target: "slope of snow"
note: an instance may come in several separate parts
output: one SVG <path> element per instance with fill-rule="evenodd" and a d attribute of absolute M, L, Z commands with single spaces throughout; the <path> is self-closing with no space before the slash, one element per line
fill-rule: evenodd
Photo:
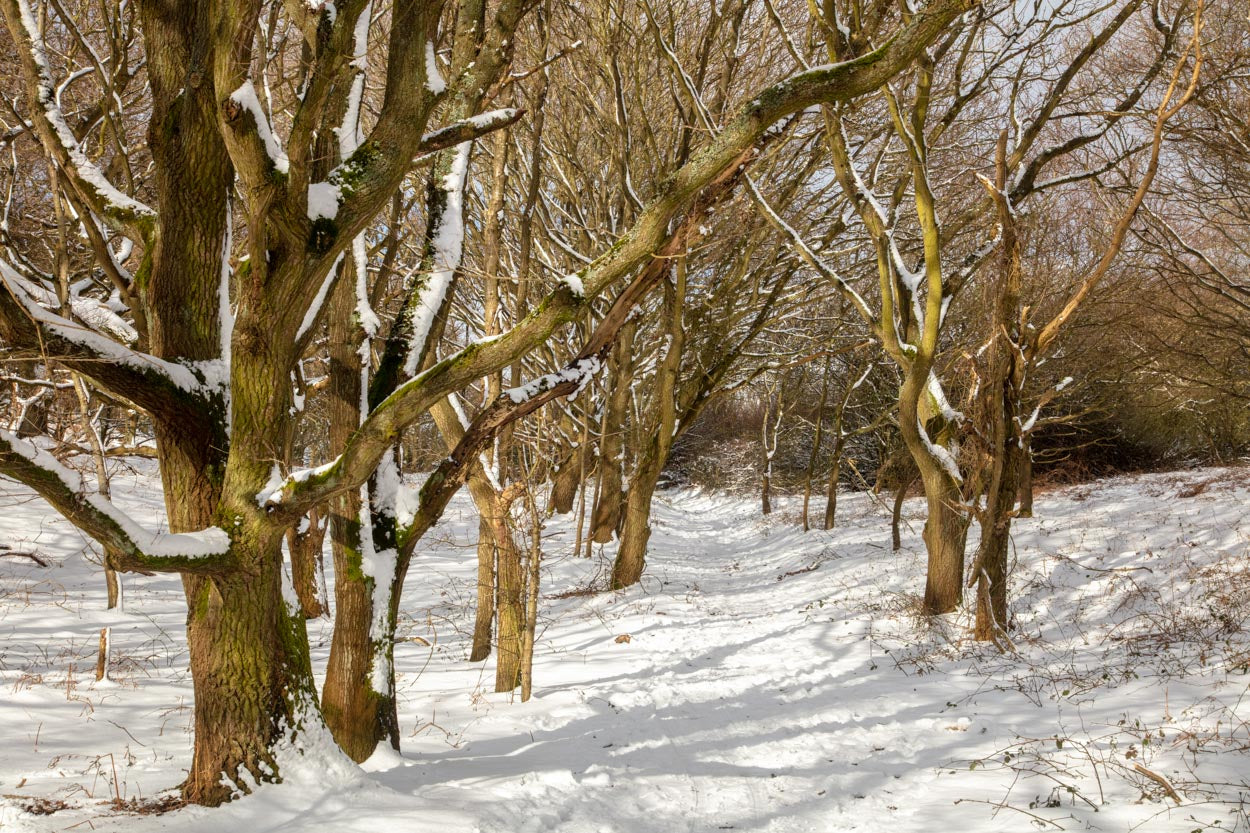
<path fill-rule="evenodd" d="M 56 559 L 48 570 L 0 557 L 0 830 L 123 830 L 371 831 L 626 833 L 697 831 L 960 831 L 966 833 L 1033 830 L 1174 831 L 1250 829 L 1240 801 L 1250 790 L 1247 618 L 1250 614 L 1249 470 L 1208 469 L 1091 484 L 1037 496 L 1036 519 L 1017 522 L 1013 651 L 1003 654 L 970 641 L 967 611 L 929 623 L 917 616 L 923 578 L 923 500 L 907 502 L 903 551 L 890 553 L 887 509 L 866 494 L 842 497 L 837 531 L 800 533 L 792 501 L 764 520 L 753 501 L 689 491 L 664 492 L 657 502 L 649 568 L 641 586 L 620 594 L 567 594 L 604 579 L 607 560 L 573 558 L 571 525 L 560 518 L 549 525 L 533 700 L 525 704 L 493 691 L 493 661 L 469 665 L 476 521 L 469 501 L 459 497 L 422 547 L 410 571 L 396 655 L 404 755 L 379 753 L 361 770 L 318 753 L 284 769 L 287 781 L 222 809 L 131 817 L 109 809 L 108 800 L 153 796 L 180 781 L 189 762 L 191 704 L 180 583 L 171 577 L 127 577 L 126 612 L 104 612 L 104 584 L 81 536 L 9 482 L 0 483 L 0 542 Z M 163 519 L 156 480 L 147 469 L 119 473 L 112 488 L 120 503 L 152 529 Z M 94 653 L 101 626 L 112 625 L 112 687 L 93 683 Z M 321 620 L 310 623 L 315 663 L 324 668 L 331 629 Z M 22 812 L 36 796 L 64 801 L 69 807 L 46 817 Z M 1156 778 L 1177 790 L 1179 807 Z"/>

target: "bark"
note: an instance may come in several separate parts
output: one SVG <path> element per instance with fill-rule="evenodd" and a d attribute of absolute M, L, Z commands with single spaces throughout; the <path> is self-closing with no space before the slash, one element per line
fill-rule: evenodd
<path fill-rule="evenodd" d="M 923 477 L 929 514 L 924 527 L 923 535 L 928 555 L 928 568 L 924 599 L 925 610 L 933 615 L 955 611 L 962 600 L 964 562 L 968 521 L 960 507 L 962 496 L 958 483 L 942 475 Z"/>
<path fill-rule="evenodd" d="M 273 535 L 270 540 L 254 543 L 242 556 L 254 565 L 254 571 L 215 579 L 184 575 L 184 586 L 189 601 L 188 642 L 195 693 L 195 745 L 190 772 L 182 787 L 184 798 L 193 803 L 217 805 L 238 792 L 250 793 L 249 782 L 273 781 L 280 773 L 272 749 L 277 742 L 299 728 L 307 729 L 319 722 L 303 618 L 285 610 L 281 585 L 282 562 L 279 539 Z"/>
<path fill-rule="evenodd" d="M 896 552 L 901 549 L 901 518 L 902 508 L 908 493 L 917 476 L 914 472 L 901 481 L 896 489 L 892 511 L 891 528 L 892 550 Z"/>
<path fill-rule="evenodd" d="M 372 674 L 376 658 L 372 634 L 374 618 L 374 580 L 363 572 L 362 555 L 365 545 L 361 520 L 364 509 L 360 489 L 345 493 L 330 502 L 329 521 L 335 577 L 335 623 L 322 698 L 323 716 L 336 742 L 354 761 L 363 761 L 371 755 L 380 741 L 388 741 L 397 748 L 399 736 L 394 702 L 388 692 L 375 691 Z M 358 425 L 362 386 L 358 349 L 363 334 L 356 316 L 355 280 L 340 280 L 330 300 L 329 333 L 330 382 L 327 390 L 330 425 L 330 449 L 339 449 Z"/>
<path fill-rule="evenodd" d="M 830 530 L 835 529 L 841 461 L 840 449 L 835 441 L 835 450 L 829 475 L 826 503 L 823 520 L 823 530 Z"/>
<path fill-rule="evenodd" d="M 469 490 L 479 514 L 479 531 L 477 547 L 478 570 L 477 575 L 475 624 L 470 658 L 470 662 L 480 662 L 489 657 L 492 649 L 493 625 L 495 614 L 495 588 L 497 555 L 499 547 L 496 531 L 501 520 L 497 494 L 492 485 L 479 476 L 471 474 L 468 481 Z"/>
<path fill-rule="evenodd" d="M 652 497 L 663 465 L 655 453 L 651 453 L 639 460 L 628 491 L 619 548 L 613 567 L 610 588 L 614 590 L 626 588 L 639 582 L 643 573 L 651 529 L 649 523 Z"/>
<path fill-rule="evenodd" d="M 323 547 L 327 524 L 320 511 L 314 509 L 307 516 L 308 528 L 301 532 L 295 527 L 286 532 L 287 546 L 290 557 L 293 584 L 305 619 L 313 619 L 328 614 L 329 610 L 325 597 Z"/>
<path fill-rule="evenodd" d="M 514 542 L 509 522 L 510 504 L 519 496 L 514 483 L 500 498 L 496 513 L 492 519 L 492 535 L 496 549 L 496 617 L 497 639 L 496 676 L 495 690 L 499 692 L 512 691 L 521 685 L 522 662 L 525 626 L 524 575 L 521 554 Z"/>
<path fill-rule="evenodd" d="M 1007 131 L 999 136 L 996 154 L 996 176 L 991 195 L 996 204 L 1002 237 L 996 280 L 985 283 L 983 308 L 987 311 L 988 345 L 977 353 L 984 369 L 976 409 L 981 436 L 986 444 L 978 485 L 984 494 L 984 509 L 980 512 L 981 540 L 972 575 L 977 587 L 974 637 L 979 641 L 998 641 L 1005 638 L 1008 625 L 1007 595 L 1008 551 L 1014 506 L 1019 493 L 1024 445 L 1019 416 L 1025 370 L 1021 340 L 1021 290 L 1019 253 L 1015 217 L 1004 195 L 1007 182 Z"/>
<path fill-rule="evenodd" d="M 812 448 L 808 462 L 804 485 L 802 509 L 802 528 L 805 533 L 810 529 L 809 509 L 815 472 L 823 436 L 824 417 L 829 387 L 829 372 L 831 359 L 827 356 L 822 379 L 821 393 L 816 412 L 816 420 Z M 830 515 L 827 507 L 826 512 L 826 519 Z M 825 529 L 831 528 L 828 524 Z"/>
<path fill-rule="evenodd" d="M 1033 517 L 1033 460 L 1030 440 L 1026 438 L 1024 451 L 1021 457 L 1021 470 L 1017 517 L 1029 518 Z"/>
<path fill-rule="evenodd" d="M 635 321 L 631 320 L 622 327 L 619 339 L 613 349 L 607 399 L 604 412 L 600 459 L 600 482 L 592 516 L 590 537 L 596 543 L 604 544 L 610 542 L 621 526 L 624 501 L 623 474 L 626 423 L 632 391 L 633 369 L 632 357 L 636 327 Z"/>
<path fill-rule="evenodd" d="M 590 457 L 589 443 L 583 442 L 564 460 L 553 476 L 549 505 L 550 510 L 557 514 L 567 514 L 572 511 L 585 482 L 594 474 L 592 461 L 589 466 L 586 459 Z"/>
<path fill-rule="evenodd" d="M 923 607 L 928 614 L 942 614 L 954 611 L 962 601 L 964 565 L 968 520 L 962 508 L 963 500 L 961 482 L 950 468 L 954 465 L 952 459 L 943 460 L 938 456 L 949 441 L 948 436 L 955 426 L 944 424 L 941 415 L 925 420 L 931 429 L 937 429 L 932 440 L 920 420 L 936 409 L 929 401 L 928 384 L 929 372 L 922 366 L 912 365 L 900 391 L 899 406 L 900 431 L 911 457 L 915 461 L 924 490 L 928 511 L 923 536 L 928 556 L 927 574 Z"/>

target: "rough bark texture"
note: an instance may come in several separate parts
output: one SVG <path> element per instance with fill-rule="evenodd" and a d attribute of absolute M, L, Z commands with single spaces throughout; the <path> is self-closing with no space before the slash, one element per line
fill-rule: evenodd
<path fill-rule="evenodd" d="M 620 335 L 611 355 L 608 396 L 605 405 L 599 465 L 600 481 L 592 516 L 590 536 L 595 543 L 609 543 L 621 527 L 624 501 L 623 478 L 626 421 L 630 402 L 633 373 L 633 345 L 637 325 L 632 319 L 622 327 Z"/>
<path fill-rule="evenodd" d="M 188 641 L 196 697 L 195 720 L 196 743 L 190 773 L 183 787 L 184 798 L 194 803 L 219 804 L 236 791 L 249 792 L 239 770 L 243 769 L 255 782 L 271 781 L 278 768 L 271 751 L 275 742 L 309 717 L 308 708 L 315 719 L 316 703 L 303 620 L 283 609 L 281 582 L 281 555 L 277 540 L 263 543 L 264 550 L 255 553 L 256 573 L 219 578 L 183 577 L 189 602 Z M 223 773 L 236 787 L 223 785 Z"/>

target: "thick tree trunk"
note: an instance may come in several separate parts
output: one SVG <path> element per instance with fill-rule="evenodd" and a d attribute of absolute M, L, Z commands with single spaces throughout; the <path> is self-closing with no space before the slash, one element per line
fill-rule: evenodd
<path fill-rule="evenodd" d="M 991 525 L 982 531 L 982 539 L 978 556 L 980 567 L 977 578 L 976 616 L 974 636 L 977 641 L 995 641 L 1008 629 L 1007 590 L 1007 572 L 1009 537 L 1009 527 Z"/>
<path fill-rule="evenodd" d="M 387 655 L 379 656 L 373 631 L 378 612 L 374 605 L 387 595 L 375 592 L 375 579 L 366 574 L 363 556 L 366 545 L 362 521 L 370 510 L 363 506 L 362 494 L 368 488 L 347 493 L 331 502 L 329 523 L 335 574 L 335 625 L 321 702 L 325 720 L 337 744 L 356 762 L 370 757 L 379 742 L 388 741 L 398 749 L 399 735 L 389 662 L 385 668 L 375 668 L 376 663 L 386 663 Z M 329 311 L 330 382 L 328 386 L 331 452 L 340 448 L 358 425 L 362 378 L 357 354 L 362 335 L 355 316 L 356 302 L 353 276 L 344 276 L 336 287 Z"/>
<path fill-rule="evenodd" d="M 928 514 L 923 533 L 928 559 L 924 609 L 927 614 L 942 614 L 954 611 L 962 600 L 964 564 L 968 520 L 962 508 L 961 483 L 953 469 L 955 465 L 952 452 L 946 449 L 954 426 L 946 423 L 944 415 L 936 415 L 938 408 L 930 391 L 929 371 L 913 366 L 905 379 L 899 396 L 899 425 L 906 447 L 918 470 L 928 506 Z M 930 438 L 924 426 L 935 413 L 933 421 L 938 429 L 934 439 Z"/>
<path fill-rule="evenodd" d="M 645 562 L 651 529 L 649 523 L 652 499 L 662 464 L 649 456 L 645 461 L 641 460 L 630 482 L 621 533 L 619 549 L 613 566 L 610 588 L 614 590 L 623 589 L 639 582 L 645 567 Z"/>
<path fill-rule="evenodd" d="M 392 648 L 389 639 L 380 644 L 375 640 L 374 625 L 379 615 L 390 615 L 390 598 L 393 578 L 389 575 L 376 577 L 366 574 L 362 554 L 361 500 L 358 493 L 351 493 L 334 502 L 331 517 L 331 530 L 335 571 L 335 624 L 322 699 L 322 709 L 326 723 L 338 745 L 357 763 L 371 756 L 379 743 L 388 741 L 395 750 L 399 748 L 397 709 L 393 694 Z M 387 582 L 386 592 L 376 592 L 377 581 Z"/>
<path fill-rule="evenodd" d="M 195 746 L 191 769 L 181 791 L 189 802 L 216 805 L 237 793 L 250 793 L 250 783 L 276 780 L 280 769 L 273 752 L 274 745 L 297 729 L 308 730 L 311 722 L 320 723 L 303 620 L 297 612 L 286 610 L 281 587 L 282 558 L 277 539 L 247 558 L 256 568 L 224 578 L 183 577 L 189 605 L 188 644 L 195 690 Z"/>
<path fill-rule="evenodd" d="M 572 451 L 552 477 L 552 487 L 548 505 L 550 511 L 561 515 L 570 513 L 573 509 L 584 481 L 593 475 L 593 459 L 588 466 L 589 450 L 587 443 L 583 442 L 580 446 Z"/>
<path fill-rule="evenodd" d="M 924 601 L 925 611 L 931 614 L 940 614 L 954 611 L 962 600 L 964 561 L 968 521 L 960 507 L 962 500 L 959 484 L 942 471 L 922 476 L 928 508 L 928 517 L 925 524 L 923 535 L 928 555 L 928 567 Z"/>

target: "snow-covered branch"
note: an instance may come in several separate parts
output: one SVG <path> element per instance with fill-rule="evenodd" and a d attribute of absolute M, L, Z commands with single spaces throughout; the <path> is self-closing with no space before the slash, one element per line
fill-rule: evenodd
<path fill-rule="evenodd" d="M 151 208 L 122 192 L 110 182 L 99 167 L 87 157 L 62 113 L 39 25 L 28 0 L 4 0 L 0 4 L 16 46 L 32 105 L 32 122 L 44 148 L 71 182 L 75 192 L 97 214 L 117 230 L 137 239 L 147 238 L 154 226 L 155 213 Z"/>
<path fill-rule="evenodd" d="M 161 533 L 149 531 L 105 497 L 86 487 L 78 473 L 62 465 L 51 453 L 0 428 L 0 473 L 24 484 L 36 492 L 77 527 L 109 549 L 112 568 L 139 572 L 166 571 L 214 574 L 227 569 L 231 542 L 228 534 L 217 526 L 191 533 Z"/>

